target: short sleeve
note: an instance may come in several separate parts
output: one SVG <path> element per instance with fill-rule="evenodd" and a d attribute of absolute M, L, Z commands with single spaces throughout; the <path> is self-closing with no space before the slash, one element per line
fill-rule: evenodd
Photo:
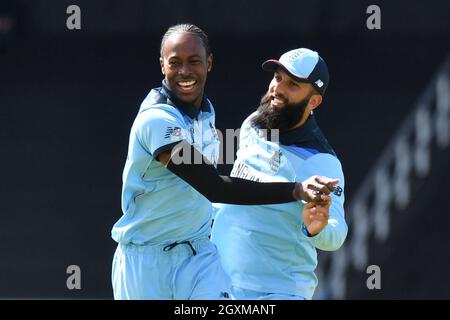
<path fill-rule="evenodd" d="M 139 141 L 145 150 L 151 154 L 154 159 L 162 152 L 170 150 L 178 143 L 186 139 L 186 127 L 182 116 L 174 110 L 165 109 L 165 108 L 152 107 L 139 114 L 136 120 L 135 125 L 136 134 Z"/>

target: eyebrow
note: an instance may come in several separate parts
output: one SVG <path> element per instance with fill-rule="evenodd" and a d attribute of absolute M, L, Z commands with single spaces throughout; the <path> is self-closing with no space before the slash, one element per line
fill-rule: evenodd
<path fill-rule="evenodd" d="M 303 83 L 296 81 L 290 77 L 289 76 L 290 81 L 296 85 L 299 86 Z"/>
<path fill-rule="evenodd" d="M 298 86 L 304 85 L 302 84 L 304 83 L 297 81 L 296 81 L 289 76 L 290 75 L 285 72 L 284 72 L 286 75 L 288 79 L 288 81 L 289 81 L 294 84 Z M 281 75 L 281 72 L 277 70 L 275 70 L 274 73 L 275 74 Z"/>
<path fill-rule="evenodd" d="M 197 58 L 201 58 L 201 56 L 197 54 L 193 54 L 195 55 L 188 56 L 187 59 Z M 172 59 L 180 59 L 180 57 L 175 55 L 176 56 L 172 56 L 168 58 L 169 60 Z"/>

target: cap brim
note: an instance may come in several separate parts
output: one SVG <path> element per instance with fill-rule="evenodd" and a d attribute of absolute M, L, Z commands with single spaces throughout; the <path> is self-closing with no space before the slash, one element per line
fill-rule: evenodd
<path fill-rule="evenodd" d="M 275 59 L 269 59 L 262 64 L 262 69 L 266 71 L 271 71 L 273 72 L 280 68 L 287 73 L 290 77 L 296 81 L 301 82 L 305 82 L 310 83 L 310 82 L 307 78 L 303 78 L 296 75 L 289 71 L 282 63 Z"/>

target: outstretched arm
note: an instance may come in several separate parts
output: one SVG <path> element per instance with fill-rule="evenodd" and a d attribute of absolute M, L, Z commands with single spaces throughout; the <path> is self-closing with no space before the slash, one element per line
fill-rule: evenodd
<path fill-rule="evenodd" d="M 191 145 L 187 141 L 182 141 L 170 150 L 160 153 L 157 158 L 162 163 L 172 172 L 188 183 L 212 202 L 249 205 L 272 204 L 302 200 L 319 204 L 325 204 L 327 200 L 327 195 L 332 191 L 339 180 L 316 176 L 310 178 L 300 183 L 261 183 L 233 177 L 219 175 L 215 167 L 211 164 Z"/>

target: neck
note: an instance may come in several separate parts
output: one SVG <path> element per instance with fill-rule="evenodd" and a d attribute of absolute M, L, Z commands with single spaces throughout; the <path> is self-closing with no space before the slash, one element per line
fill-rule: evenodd
<path fill-rule="evenodd" d="M 201 109 L 203 99 L 203 95 L 200 99 L 199 97 L 196 101 L 195 100 L 193 104 L 196 109 Z"/>

